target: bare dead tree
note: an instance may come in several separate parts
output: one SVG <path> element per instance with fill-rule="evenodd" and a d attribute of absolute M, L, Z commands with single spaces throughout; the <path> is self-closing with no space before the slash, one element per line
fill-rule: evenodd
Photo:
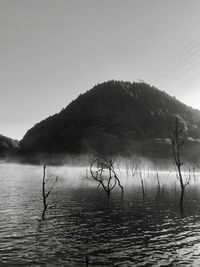
<path fill-rule="evenodd" d="M 43 205 L 42 220 L 45 220 L 45 214 L 47 210 L 48 206 L 49 203 L 47 203 L 47 199 L 49 196 L 54 186 L 58 179 L 58 175 L 55 179 L 48 191 L 46 193 L 46 185 L 48 181 L 48 179 L 46 179 L 46 165 L 44 165 L 43 168 L 43 172 L 42 187 L 42 193 L 43 201 Z"/>
<path fill-rule="evenodd" d="M 88 267 L 89 266 L 90 258 L 87 254 L 85 257 L 85 259 L 86 267 Z"/>
<path fill-rule="evenodd" d="M 160 190 L 161 186 L 160 188 L 160 182 L 158 172 L 156 173 L 157 183 L 157 193 L 155 199 L 157 199 L 160 194 Z"/>
<path fill-rule="evenodd" d="M 126 176 L 128 179 L 131 174 L 132 178 L 136 175 L 141 164 L 141 159 L 136 155 L 133 156 L 125 161 L 125 168 Z"/>
<path fill-rule="evenodd" d="M 175 126 L 173 132 L 172 138 L 171 139 L 172 149 L 172 153 L 174 161 L 176 165 L 178 174 L 177 175 L 177 179 L 179 180 L 181 189 L 180 202 L 180 207 L 182 211 L 183 209 L 183 202 L 185 190 L 185 187 L 189 184 L 190 180 L 191 179 L 187 179 L 185 183 L 183 177 L 182 173 L 182 169 L 181 169 L 184 163 L 181 159 L 181 149 L 184 144 L 183 138 L 182 136 L 183 130 L 184 132 L 183 128 L 180 128 L 180 124 L 178 119 L 176 119 L 175 122 Z"/>
<path fill-rule="evenodd" d="M 133 178 L 138 172 L 138 170 L 141 165 L 141 160 L 138 156 L 134 156 L 133 160 L 132 161 L 132 165 L 131 172 Z"/>
<path fill-rule="evenodd" d="M 126 178 L 127 177 L 128 179 L 129 175 L 129 164 L 127 158 L 125 162 Z"/>
<path fill-rule="evenodd" d="M 101 185 L 108 195 L 110 195 L 110 193 L 114 188 L 116 185 L 117 183 L 121 190 L 123 195 L 124 190 L 117 175 L 115 170 L 114 163 L 116 159 L 116 157 L 102 156 L 101 157 L 97 157 L 91 164 L 90 168 L 90 172 L 93 179 L 98 182 L 98 189 Z"/>
<path fill-rule="evenodd" d="M 146 196 L 144 186 L 144 181 L 142 175 L 141 168 L 139 172 L 140 178 L 141 183 L 142 191 L 143 200 L 145 200 Z"/>

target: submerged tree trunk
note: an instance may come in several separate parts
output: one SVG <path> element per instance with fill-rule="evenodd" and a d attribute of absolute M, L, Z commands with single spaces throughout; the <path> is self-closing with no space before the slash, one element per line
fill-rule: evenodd
<path fill-rule="evenodd" d="M 46 180 L 46 165 L 44 165 L 43 168 L 43 173 L 42 186 L 42 190 L 43 204 L 43 208 L 42 217 L 41 215 L 42 220 L 45 220 L 45 216 L 48 206 L 47 199 L 51 192 L 54 186 L 57 181 L 58 177 L 57 176 L 50 188 L 46 194 L 46 184 L 48 180 Z"/>
<path fill-rule="evenodd" d="M 183 139 L 181 135 L 183 133 L 183 129 L 180 129 L 180 127 L 178 119 L 176 119 L 175 123 L 175 127 L 173 133 L 172 140 L 171 138 L 172 146 L 172 150 L 173 158 L 177 168 L 178 172 L 177 179 L 179 180 L 181 189 L 180 202 L 180 208 L 182 212 L 183 210 L 183 204 L 185 189 L 185 187 L 189 184 L 190 180 L 190 175 L 186 182 L 183 181 L 183 178 L 181 168 L 184 163 L 184 162 L 181 161 L 181 147 L 182 147 L 184 143 L 182 139 Z"/>
<path fill-rule="evenodd" d="M 123 187 L 120 182 L 119 178 L 118 178 L 115 170 L 114 163 L 116 159 L 116 157 L 114 158 L 107 156 L 102 156 L 97 158 L 91 163 L 90 170 L 91 175 L 95 181 L 96 180 L 99 183 L 97 188 L 101 187 L 99 186 L 101 185 L 109 197 L 111 192 L 117 184 L 121 188 L 122 194 L 122 196 L 124 191 Z"/>
<path fill-rule="evenodd" d="M 185 188 L 185 186 L 184 186 L 182 187 L 181 188 L 180 202 L 180 208 L 182 212 L 183 210 L 183 203 Z"/>
<path fill-rule="evenodd" d="M 145 196 L 147 196 L 145 194 L 144 181 L 142 177 L 142 174 L 140 169 L 139 175 L 140 173 L 140 177 L 142 192 L 143 200 L 145 200 Z"/>
<path fill-rule="evenodd" d="M 141 179 L 141 183 L 142 189 L 143 201 L 145 199 L 145 195 L 144 184 L 142 177 Z"/>
<path fill-rule="evenodd" d="M 46 167 L 44 164 L 43 169 L 43 175 L 42 186 L 42 190 L 43 204 L 42 221 L 43 220 L 45 220 L 45 213 L 47 209 L 47 206 L 45 192 L 45 181 L 46 171 Z"/>
<path fill-rule="evenodd" d="M 155 199 L 159 198 L 157 197 L 160 196 L 160 182 L 158 173 L 156 174 L 157 182 L 157 193 Z"/>

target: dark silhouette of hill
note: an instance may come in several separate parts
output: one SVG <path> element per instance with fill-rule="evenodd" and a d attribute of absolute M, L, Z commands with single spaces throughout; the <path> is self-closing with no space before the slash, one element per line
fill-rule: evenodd
<path fill-rule="evenodd" d="M 174 125 L 175 118 L 178 118 L 185 130 L 185 137 L 188 142 L 195 147 L 199 144 L 198 135 L 198 131 L 200 124 L 200 111 L 191 108 L 165 93 L 145 83 L 134 83 L 118 81 L 110 81 L 97 85 L 92 89 L 81 95 L 60 112 L 40 122 L 28 131 L 20 143 L 21 149 L 23 153 L 71 153 L 76 154 L 92 152 L 130 154 L 136 152 L 145 156 L 156 157 L 168 157 L 170 153 L 169 139 Z"/>
<path fill-rule="evenodd" d="M 1 135 L 0 136 L 0 154 L 1 156 L 4 155 L 9 152 L 13 151 L 19 147 L 19 142 L 16 140 L 14 140 L 8 137 Z"/>

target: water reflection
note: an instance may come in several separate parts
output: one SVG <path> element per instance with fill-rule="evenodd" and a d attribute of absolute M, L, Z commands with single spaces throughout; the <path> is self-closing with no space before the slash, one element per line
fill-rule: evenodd
<path fill-rule="evenodd" d="M 75 170 L 73 175 L 67 168 L 65 175 L 65 170 L 49 169 L 49 175 L 59 175 L 59 180 L 50 199 L 52 205 L 48 212 L 46 221 L 40 220 L 42 210 L 41 185 L 42 169 L 32 166 L 13 166 L 1 165 L 0 184 L 0 235 L 1 239 L 0 254 L 0 266 L 25 266 L 29 265 L 36 266 L 86 266 L 86 258 L 91 266 L 183 266 L 198 266 L 200 262 L 200 199 L 197 186 L 190 186 L 186 194 L 184 214 L 180 213 L 178 201 L 178 189 L 174 191 L 174 181 L 165 186 L 162 196 L 156 197 L 156 183 L 152 184 L 152 176 L 145 180 L 147 198 L 143 201 L 140 182 L 132 181 L 126 185 L 124 197 L 121 197 L 120 191 L 113 191 L 109 199 L 101 189 L 98 193 L 95 185 L 81 178 L 81 170 Z"/>

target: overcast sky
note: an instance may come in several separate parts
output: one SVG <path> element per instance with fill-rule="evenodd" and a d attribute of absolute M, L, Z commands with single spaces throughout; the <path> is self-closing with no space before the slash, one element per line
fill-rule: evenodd
<path fill-rule="evenodd" d="M 21 139 L 28 129 L 41 120 L 59 111 L 80 94 L 91 88 L 97 83 L 113 79 L 128 81 L 135 81 L 141 79 L 156 86 L 191 106 L 200 109 L 200 4 L 200 0 L 0 0 L 0 129 L 0 133 L 14 138 Z"/>

